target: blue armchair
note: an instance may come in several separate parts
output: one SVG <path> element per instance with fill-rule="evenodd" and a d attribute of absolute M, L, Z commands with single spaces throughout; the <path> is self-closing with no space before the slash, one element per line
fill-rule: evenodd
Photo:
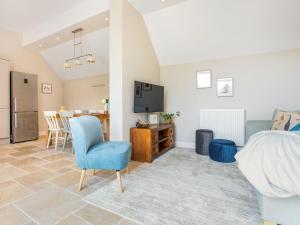
<path fill-rule="evenodd" d="M 93 116 L 83 116 L 79 117 L 70 119 L 70 123 L 71 131 L 73 139 L 73 145 L 75 152 L 76 161 L 78 165 L 82 170 L 79 187 L 79 190 L 82 190 L 82 186 L 84 181 L 85 174 L 87 169 L 100 170 L 112 170 L 116 171 L 119 184 L 120 191 L 123 192 L 122 181 L 120 171 L 127 168 L 129 161 L 131 157 L 131 144 L 126 142 L 103 142 L 103 138 L 101 126 L 99 119 Z"/>

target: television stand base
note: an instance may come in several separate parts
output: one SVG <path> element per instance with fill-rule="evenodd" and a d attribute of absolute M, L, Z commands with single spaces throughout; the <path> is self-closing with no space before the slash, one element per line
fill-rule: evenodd
<path fill-rule="evenodd" d="M 174 124 L 155 124 L 157 125 L 152 125 L 148 128 L 130 128 L 130 135 L 132 146 L 132 160 L 142 162 L 152 162 L 156 158 L 175 147 L 175 139 Z"/>

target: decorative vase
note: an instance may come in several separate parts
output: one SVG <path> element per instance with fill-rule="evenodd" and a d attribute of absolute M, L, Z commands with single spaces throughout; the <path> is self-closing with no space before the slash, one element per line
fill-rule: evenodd
<path fill-rule="evenodd" d="M 171 124 L 173 120 L 172 119 L 171 117 L 170 119 L 166 119 L 163 121 L 167 124 Z"/>
<path fill-rule="evenodd" d="M 107 113 L 109 112 L 109 107 L 108 103 L 105 103 L 104 106 L 104 112 Z"/>

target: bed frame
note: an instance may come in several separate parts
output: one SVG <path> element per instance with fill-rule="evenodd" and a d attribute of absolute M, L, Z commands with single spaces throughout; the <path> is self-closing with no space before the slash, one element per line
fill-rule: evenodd
<path fill-rule="evenodd" d="M 261 194 L 257 190 L 257 199 L 261 214 L 264 221 L 264 225 L 300 225 L 300 197 L 282 198 L 270 198 Z M 248 140 L 251 135 L 260 131 L 266 130 L 270 130 L 272 121 L 268 120 L 254 120 L 250 121 L 247 121 L 246 140 Z"/>

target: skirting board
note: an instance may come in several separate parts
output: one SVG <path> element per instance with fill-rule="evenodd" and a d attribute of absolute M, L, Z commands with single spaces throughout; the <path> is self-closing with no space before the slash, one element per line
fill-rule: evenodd
<path fill-rule="evenodd" d="M 176 142 L 176 147 L 180 148 L 195 149 L 195 143 L 191 142 Z"/>
<path fill-rule="evenodd" d="M 180 148 L 195 149 L 195 143 L 191 142 L 176 142 L 176 147 Z M 239 151 L 245 146 L 237 146 L 237 150 Z"/>

